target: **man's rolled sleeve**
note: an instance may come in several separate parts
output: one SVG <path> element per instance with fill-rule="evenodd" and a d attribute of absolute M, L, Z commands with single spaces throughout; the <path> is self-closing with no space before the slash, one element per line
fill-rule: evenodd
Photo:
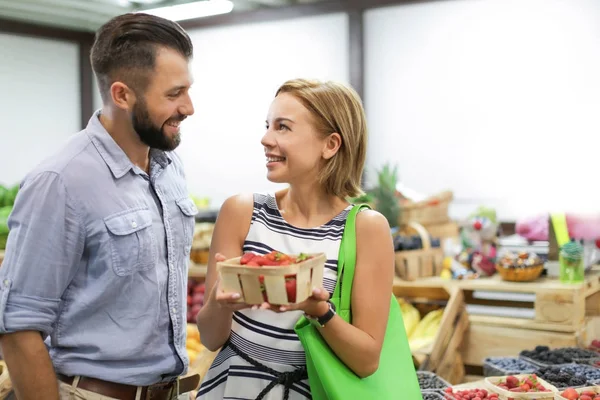
<path fill-rule="evenodd" d="M 58 313 L 61 297 L 76 272 L 82 256 L 85 240 L 85 229 L 79 214 L 80 208 L 69 195 L 59 174 L 52 172 L 43 172 L 25 181 L 18 195 L 12 212 L 8 221 L 10 231 L 5 252 L 5 258 L 0 269 L 0 333 L 5 333 L 28 330 L 41 331 L 45 336 L 52 333 Z"/>

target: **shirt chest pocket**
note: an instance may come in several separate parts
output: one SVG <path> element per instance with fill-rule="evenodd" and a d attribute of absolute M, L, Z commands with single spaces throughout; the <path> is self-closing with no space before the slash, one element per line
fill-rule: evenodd
<path fill-rule="evenodd" d="M 104 218 L 104 222 L 108 231 L 111 260 L 114 272 L 120 276 L 125 276 L 152 268 L 155 264 L 157 253 L 154 234 L 152 224 L 152 215 L 149 209 L 136 209 L 132 210 L 127 210 Z"/>
<path fill-rule="evenodd" d="M 183 243 L 186 250 L 190 249 L 192 244 L 194 231 L 195 221 L 195 216 L 198 212 L 197 208 L 192 200 L 188 198 L 183 198 L 176 201 L 177 206 L 180 211 L 181 220 L 184 237 Z"/>

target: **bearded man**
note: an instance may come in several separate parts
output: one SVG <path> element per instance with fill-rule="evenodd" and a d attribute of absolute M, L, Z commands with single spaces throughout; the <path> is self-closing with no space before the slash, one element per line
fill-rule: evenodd
<path fill-rule="evenodd" d="M 181 159 L 173 152 L 180 143 L 180 123 L 194 112 L 189 92 L 192 81 L 189 66 L 193 53 L 192 41 L 179 25 L 172 21 L 140 13 L 131 13 L 115 17 L 98 30 L 91 54 L 91 61 L 103 101 L 102 109 L 94 113 L 85 129 L 72 137 L 62 149 L 39 164 L 24 178 L 9 221 L 10 232 L 0 275 L 0 343 L 17 397 L 21 400 L 91 399 L 154 400 L 185 398 L 183 394 L 198 387 L 198 376 L 179 378 L 187 371 L 186 334 L 186 303 L 187 271 L 197 209 L 188 195 Z"/>

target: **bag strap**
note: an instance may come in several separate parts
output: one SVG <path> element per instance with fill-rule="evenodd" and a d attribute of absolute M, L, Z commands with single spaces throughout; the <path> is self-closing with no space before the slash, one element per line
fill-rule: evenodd
<path fill-rule="evenodd" d="M 370 206 L 366 204 L 359 204 L 353 206 L 346 219 L 345 226 L 340 246 L 338 261 L 338 277 L 335 289 L 332 297 L 340 300 L 338 306 L 340 310 L 349 311 L 350 307 L 353 280 L 355 272 L 356 260 L 356 215 L 363 209 L 370 209 Z"/>

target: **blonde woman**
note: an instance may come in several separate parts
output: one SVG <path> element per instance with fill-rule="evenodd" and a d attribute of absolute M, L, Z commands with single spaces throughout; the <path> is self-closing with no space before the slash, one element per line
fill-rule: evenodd
<path fill-rule="evenodd" d="M 359 96 L 351 89 L 339 83 L 293 80 L 285 83 L 279 88 L 268 112 L 265 134 L 262 139 L 266 159 L 267 177 L 270 181 L 290 185 L 285 189 L 273 194 L 238 195 L 230 198 L 223 204 L 215 227 L 207 278 L 208 299 L 197 320 L 203 344 L 212 351 L 221 348 L 201 386 L 197 399 L 310 399 L 311 395 L 306 373 L 304 350 L 293 328 L 303 313 L 320 320 L 323 326 L 319 330 L 324 339 L 340 359 L 360 377 L 367 377 L 377 370 L 389 312 L 394 262 L 393 244 L 387 220 L 379 213 L 369 210 L 360 213 L 356 219 L 357 261 L 352 293 L 352 325 L 341 319 L 328 301 L 337 282 L 337 259 L 346 217 L 352 206 L 345 198 L 361 194 L 360 183 L 366 157 L 367 135 L 366 118 Z M 323 290 L 315 289 L 311 298 L 297 305 L 281 307 L 265 304 L 259 307 L 236 303 L 240 293 L 225 293 L 219 290 L 215 260 L 240 256 L 247 251 L 265 255 L 273 250 L 290 254 L 323 252 L 327 254 Z"/>

